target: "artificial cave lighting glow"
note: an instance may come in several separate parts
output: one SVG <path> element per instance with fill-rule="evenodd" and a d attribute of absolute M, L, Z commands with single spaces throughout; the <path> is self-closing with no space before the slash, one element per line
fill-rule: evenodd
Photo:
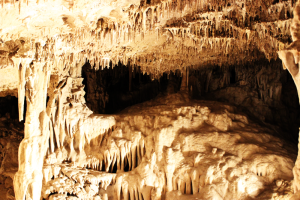
<path fill-rule="evenodd" d="M 299 99 L 296 94 L 300 94 L 299 59 L 300 2 L 293 0 L 252 0 L 248 1 L 224 0 L 100 0 L 96 1 L 80 0 L 75 1 L 59 0 L 0 0 L 0 199 L 33 200 L 73 200 L 77 199 L 110 200 L 150 200 L 203 199 L 207 200 L 260 199 L 300 199 L 300 160 L 295 145 L 295 128 L 299 123 Z"/>

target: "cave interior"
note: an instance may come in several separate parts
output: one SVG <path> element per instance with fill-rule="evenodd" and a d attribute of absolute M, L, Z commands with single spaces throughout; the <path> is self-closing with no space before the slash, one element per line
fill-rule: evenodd
<path fill-rule="evenodd" d="M 295 200 L 300 199 L 300 165 L 299 146 L 300 108 L 299 101 L 300 79 L 299 75 L 300 37 L 300 2 L 293 0 L 95 0 L 0 0 L 0 199 L 7 200 L 183 200 L 201 199 L 206 200 L 252 200 L 256 199 Z"/>

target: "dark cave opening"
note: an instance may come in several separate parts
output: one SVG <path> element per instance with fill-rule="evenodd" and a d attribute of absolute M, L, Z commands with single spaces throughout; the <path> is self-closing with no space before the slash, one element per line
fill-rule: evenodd
<path fill-rule="evenodd" d="M 235 84 L 236 80 L 235 82 L 236 77 L 235 68 L 232 68 L 230 71 L 230 84 Z"/>
<path fill-rule="evenodd" d="M 3 137 L 11 135 L 13 131 L 14 132 L 21 137 L 23 137 L 24 133 L 24 128 L 26 105 L 26 100 L 24 100 L 24 108 L 23 119 L 20 123 L 19 119 L 18 100 L 19 99 L 13 96 L 7 96 L 5 97 L 0 97 L 0 132 Z M 9 127 L 10 129 L 9 133 L 6 134 L 6 128 Z"/>
<path fill-rule="evenodd" d="M 98 70 L 92 69 L 89 63 L 86 63 L 82 69 L 83 84 L 85 85 L 85 97 L 87 106 L 96 114 L 112 114 L 120 111 L 129 106 L 144 102 L 154 98 L 159 94 L 174 93 L 179 92 L 182 77 L 180 77 L 180 73 L 178 72 L 167 74 L 165 72 L 161 78 L 152 80 L 151 75 L 141 72 L 139 67 L 134 67 L 133 69 L 119 63 L 117 66 L 103 69 L 104 70 Z M 132 74 L 129 76 L 129 69 L 132 69 Z M 131 83 L 129 80 L 131 77 Z"/>
<path fill-rule="evenodd" d="M 273 125 L 277 131 L 287 133 L 283 138 L 297 144 L 300 121 L 300 109 L 296 87 L 288 71 L 283 70 L 281 60 L 271 60 L 270 62 L 264 59 L 242 65 L 222 67 L 218 66 L 208 66 L 196 69 L 190 68 L 189 70 L 188 85 L 190 97 L 197 99 L 219 101 L 229 103 L 236 106 L 251 117 L 256 119 L 265 125 L 265 123 Z M 85 97 L 87 105 L 94 113 L 101 114 L 112 114 L 120 111 L 128 107 L 154 98 L 158 95 L 164 95 L 179 92 L 182 78 L 180 71 L 170 72 L 170 74 L 164 73 L 161 78 L 152 80 L 150 75 L 141 73 L 138 67 L 133 69 L 119 63 L 116 67 L 97 71 L 91 68 L 90 64 L 86 63 L 83 67 L 82 71 L 85 87 Z M 129 69 L 132 69 L 131 91 L 129 88 Z"/>
<path fill-rule="evenodd" d="M 19 116 L 18 111 L 18 98 L 17 98 L 13 96 L 8 96 L 4 97 L 0 97 L 0 117 L 3 116 L 9 116 L 10 119 L 18 119 Z"/>

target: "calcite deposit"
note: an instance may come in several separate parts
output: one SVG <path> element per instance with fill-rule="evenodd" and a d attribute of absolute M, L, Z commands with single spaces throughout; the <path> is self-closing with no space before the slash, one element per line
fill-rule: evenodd
<path fill-rule="evenodd" d="M 195 199 L 243 199 L 249 197 L 260 199 L 268 197 L 275 199 L 283 199 L 292 196 L 291 181 L 293 177 L 292 170 L 296 156 L 296 151 L 291 148 L 277 137 L 272 135 L 273 131 L 256 124 L 245 115 L 238 112 L 236 107 L 220 103 L 207 101 L 194 101 L 189 99 L 187 93 L 179 93 L 160 98 L 128 108 L 117 115 L 112 116 L 111 128 L 104 132 L 97 130 L 98 134 L 89 141 L 86 134 L 77 142 L 75 133 L 73 146 L 69 145 L 64 149 L 56 148 L 52 154 L 50 146 L 42 168 L 43 176 L 41 195 L 45 199 Z M 107 117 L 102 116 L 100 123 L 105 124 Z M 86 145 L 81 150 L 80 141 L 86 141 Z M 82 122 L 91 126 L 88 120 Z M 74 126 L 79 126 L 80 122 Z"/>
<path fill-rule="evenodd" d="M 229 199 L 300 199 L 300 159 L 296 147 L 300 123 L 299 88 L 299 47 L 300 3 L 293 0 L 256 0 L 244 1 L 222 0 L 102 0 L 95 1 L 78 0 L 0 0 L 0 199 L 33 200 L 58 200 L 77 199 L 122 200 Z M 287 69 L 290 74 L 282 70 Z"/>

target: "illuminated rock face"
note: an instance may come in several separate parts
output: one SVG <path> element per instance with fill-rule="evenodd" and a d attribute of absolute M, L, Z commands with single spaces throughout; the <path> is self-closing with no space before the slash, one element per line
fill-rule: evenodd
<path fill-rule="evenodd" d="M 196 80 L 190 74 L 193 70 L 209 68 L 217 65 L 224 68 L 256 61 L 281 58 L 294 79 L 299 91 L 298 68 L 299 57 L 298 45 L 299 5 L 292 1 L 248 1 L 184 0 L 170 1 L 150 0 L 144 1 L 132 0 L 70 1 L 58 0 L 52 1 L 2 0 L 0 6 L 0 98 L 9 95 L 18 97 L 19 121 L 25 121 L 22 142 L 21 131 L 10 128 L 19 133 L 1 140 L 2 147 L 16 149 L 19 144 L 18 160 L 4 150 L 0 172 L 7 178 L 0 181 L 9 189 L 5 195 L 7 199 L 51 199 L 175 199 L 245 199 L 250 198 L 277 199 L 292 197 L 291 186 L 296 194 L 291 198 L 297 198 L 299 187 L 299 159 L 293 169 L 296 154 L 268 128 L 262 127 L 232 106 L 214 102 L 190 100 L 188 91 L 197 97 Z M 117 115 L 95 115 L 86 105 L 92 105 L 100 110 L 106 107 L 107 95 L 95 85 L 88 85 L 91 74 L 86 74 L 88 89 L 95 91 L 85 97 L 83 67 L 87 61 L 93 71 L 105 68 L 113 68 L 121 63 L 128 67 L 128 91 L 133 93 L 133 78 L 136 72 L 149 75 L 151 80 L 160 80 L 164 73 L 169 74 L 176 71 L 181 80 L 180 93 L 172 94 L 174 90 L 168 90 L 167 96 L 131 107 Z M 268 79 L 272 88 L 260 89 L 262 98 L 280 100 L 281 87 L 277 79 Z M 266 85 L 266 72 L 262 71 L 257 79 L 257 85 Z M 225 71 L 223 78 L 219 83 L 223 86 L 230 82 L 230 75 Z M 207 82 L 214 81 L 214 75 L 210 72 L 205 75 Z M 11 119 L 7 116 L 2 119 L 4 125 Z M 210 90 L 208 85 L 203 90 Z"/>
<path fill-rule="evenodd" d="M 9 70 L 14 64 L 16 69 L 20 62 L 17 58 L 46 62 L 55 71 L 63 74 L 69 72 L 69 68 L 81 67 L 88 58 L 93 67 L 97 69 L 109 66 L 111 61 L 113 66 L 119 62 L 136 66 L 140 66 L 142 72 L 151 74 L 153 78 L 158 78 L 163 73 L 172 70 L 216 64 L 223 66 L 257 60 L 261 58 L 276 59 L 278 50 L 282 49 L 291 40 L 290 31 L 294 1 L 253 1 L 246 2 L 202 0 L 184 1 L 132 1 L 111 1 L 105 0 L 94 2 L 84 0 L 76 1 L 12 1 L 3 0 L 0 17 L 1 21 L 0 32 L 1 43 L 0 50 L 1 68 Z M 13 77 L 8 80 L 1 80 L 1 90 L 14 94 L 17 84 L 17 76 L 13 82 Z"/>
<path fill-rule="evenodd" d="M 275 189 L 268 189 L 274 186 L 274 181 L 278 182 L 279 186 L 291 194 L 289 186 L 282 187 L 279 183 L 292 179 L 292 168 L 294 164 L 295 155 L 291 149 L 286 149 L 285 144 L 275 137 L 270 135 L 270 130 L 263 128 L 249 120 L 245 115 L 236 113 L 236 108 L 228 105 L 203 101 L 189 101 L 186 94 L 177 93 L 132 107 L 115 116 L 114 125 L 106 132 L 98 135 L 89 141 L 81 140 L 86 142 L 84 150 L 80 150 L 80 145 L 74 145 L 74 154 L 72 154 L 71 146 L 63 150 L 56 147 L 54 153 L 47 154 L 43 170 L 44 178 L 42 192 L 42 198 L 60 198 L 64 199 L 69 195 L 74 195 L 80 199 L 86 198 L 111 199 L 180 199 L 184 198 L 221 199 L 242 199 L 248 197 L 256 197 L 262 193 L 276 195 Z M 66 155 L 65 159 L 61 159 L 61 155 Z M 104 119 L 100 123 L 104 124 Z M 74 139 L 76 142 L 76 133 Z"/>
<path fill-rule="evenodd" d="M 300 5 L 298 1 L 297 3 L 294 12 L 294 18 L 292 22 L 291 30 L 292 40 L 293 38 L 293 43 L 289 45 L 286 49 L 283 50 L 278 52 L 279 56 L 283 63 L 284 68 L 288 69 L 288 70 L 293 78 L 294 81 L 298 92 L 298 96 L 300 95 L 299 88 L 300 90 L 299 73 L 299 30 L 300 18 L 299 20 L 300 14 Z M 300 176 L 299 172 L 300 166 L 300 159 L 299 155 L 300 149 L 300 143 L 299 141 L 298 148 L 298 156 L 297 160 L 293 169 L 294 177 L 294 183 L 293 185 L 295 194 L 293 198 L 294 199 L 299 199 L 300 193 L 299 191 L 300 187 Z"/>

